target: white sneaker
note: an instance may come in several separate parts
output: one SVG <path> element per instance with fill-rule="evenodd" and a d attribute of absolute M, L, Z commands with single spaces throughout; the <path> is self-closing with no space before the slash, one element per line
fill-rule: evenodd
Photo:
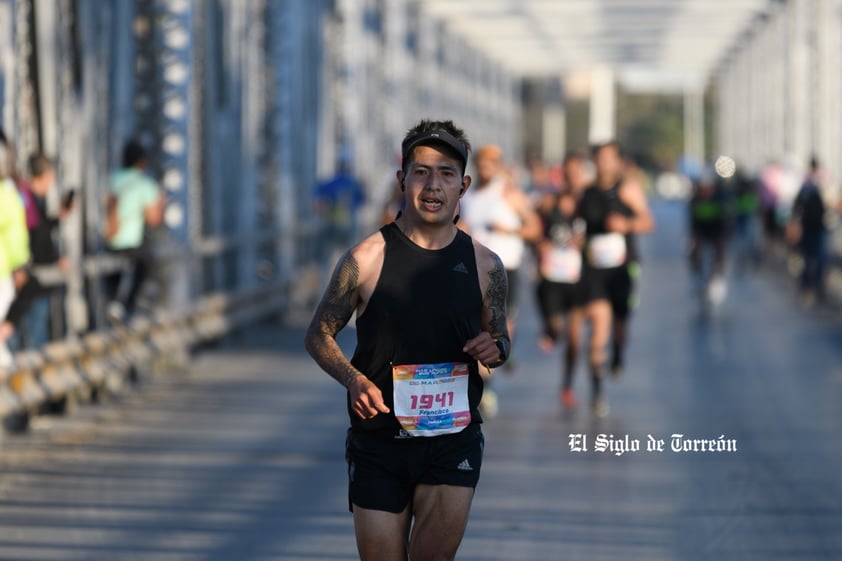
<path fill-rule="evenodd" d="M 108 304 L 106 311 L 106 314 L 109 321 L 113 323 L 122 323 L 125 317 L 125 309 L 121 303 L 116 301 L 113 301 Z"/>
<path fill-rule="evenodd" d="M 592 401 L 592 408 L 593 414 L 597 417 L 602 418 L 607 417 L 610 411 L 610 408 L 605 398 L 600 396 L 596 398 Z"/>
<path fill-rule="evenodd" d="M 480 412 L 483 416 L 489 419 L 496 417 L 499 410 L 498 397 L 495 391 L 487 387 L 484 390 L 479 406 Z"/>
<path fill-rule="evenodd" d="M 718 275 L 711 279 L 708 289 L 708 294 L 711 304 L 717 307 L 723 303 L 727 294 L 727 284 L 725 280 L 722 276 Z"/>

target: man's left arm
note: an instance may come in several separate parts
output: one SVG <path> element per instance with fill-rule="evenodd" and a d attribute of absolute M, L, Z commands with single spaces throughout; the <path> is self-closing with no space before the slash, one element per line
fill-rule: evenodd
<path fill-rule="evenodd" d="M 525 193 L 520 188 L 513 184 L 507 186 L 506 198 L 509 204 L 517 214 L 521 221 L 521 227 L 514 232 L 522 238 L 529 243 L 536 243 L 540 241 L 543 235 L 543 225 L 541 220 Z"/>
<path fill-rule="evenodd" d="M 624 229 L 626 233 L 651 233 L 655 227 L 655 222 L 651 212 L 642 186 L 636 181 L 627 181 L 621 186 L 620 197 L 625 204 L 634 212 L 634 217 L 627 217 Z"/>
<path fill-rule="evenodd" d="M 501 366 L 508 359 L 511 343 L 506 321 L 506 298 L 508 286 L 505 268 L 497 255 L 487 250 L 488 254 L 486 258 L 478 261 L 479 274 L 487 276 L 481 284 L 487 286 L 484 293 L 480 335 L 467 342 L 463 350 L 488 368 L 495 368 Z"/>

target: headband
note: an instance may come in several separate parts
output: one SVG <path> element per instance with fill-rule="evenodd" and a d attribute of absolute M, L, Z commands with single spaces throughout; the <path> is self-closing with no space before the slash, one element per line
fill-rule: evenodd
<path fill-rule="evenodd" d="M 445 131 L 436 129 L 420 133 L 405 140 L 402 144 L 402 157 L 404 162 L 406 162 L 411 151 L 417 146 L 437 143 L 445 145 L 454 150 L 463 164 L 463 168 L 467 166 L 468 156 L 467 149 L 464 144 Z"/>

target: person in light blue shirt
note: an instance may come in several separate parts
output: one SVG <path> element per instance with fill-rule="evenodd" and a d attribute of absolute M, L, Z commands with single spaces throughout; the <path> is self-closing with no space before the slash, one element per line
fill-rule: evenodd
<path fill-rule="evenodd" d="M 155 181 L 143 172 L 141 168 L 133 167 L 116 171 L 112 176 L 110 184 L 110 193 L 117 201 L 116 211 L 119 222 L 116 232 L 108 241 L 109 248 L 116 250 L 137 248 L 143 246 L 146 224 L 154 225 L 148 216 L 152 214 L 157 215 L 159 211 L 159 203 L 161 199 L 161 191 Z"/>
<path fill-rule="evenodd" d="M 144 281 L 149 275 L 152 264 L 152 256 L 147 240 L 148 229 L 162 225 L 165 199 L 163 192 L 155 180 L 146 174 L 147 151 L 139 141 L 131 140 L 125 147 L 123 153 L 123 167 L 112 175 L 109 186 L 105 236 L 108 249 L 129 259 L 132 267 L 106 278 L 106 290 L 110 300 L 107 312 L 111 321 L 120 321 L 135 311 L 137 298 Z"/>

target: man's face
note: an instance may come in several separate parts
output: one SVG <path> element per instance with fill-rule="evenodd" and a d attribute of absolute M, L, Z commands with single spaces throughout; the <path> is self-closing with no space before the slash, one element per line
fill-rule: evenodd
<path fill-rule="evenodd" d="M 566 184 L 572 193 L 578 193 L 586 186 L 590 179 L 584 161 L 578 158 L 574 158 L 567 161 L 564 165 L 564 175 Z"/>
<path fill-rule="evenodd" d="M 39 176 L 32 179 L 31 184 L 32 189 L 35 194 L 40 197 L 46 197 L 48 192 L 54 184 L 55 180 L 55 175 L 54 170 L 48 169 Z"/>
<path fill-rule="evenodd" d="M 470 186 L 470 177 L 462 175 L 462 162 L 449 156 L 432 146 L 419 146 L 414 149 L 406 170 L 398 171 L 398 180 L 402 182 L 405 188 L 406 214 L 426 223 L 437 224 L 452 223 L 458 202 L 464 192 Z"/>
<path fill-rule="evenodd" d="M 494 154 L 479 154 L 475 160 L 478 179 L 482 184 L 492 179 L 499 174 L 502 168 L 502 158 Z"/>
<path fill-rule="evenodd" d="M 600 148 L 596 154 L 595 160 L 598 176 L 605 178 L 615 178 L 619 176 L 622 170 L 622 161 L 618 149 L 612 145 L 608 145 Z"/>

